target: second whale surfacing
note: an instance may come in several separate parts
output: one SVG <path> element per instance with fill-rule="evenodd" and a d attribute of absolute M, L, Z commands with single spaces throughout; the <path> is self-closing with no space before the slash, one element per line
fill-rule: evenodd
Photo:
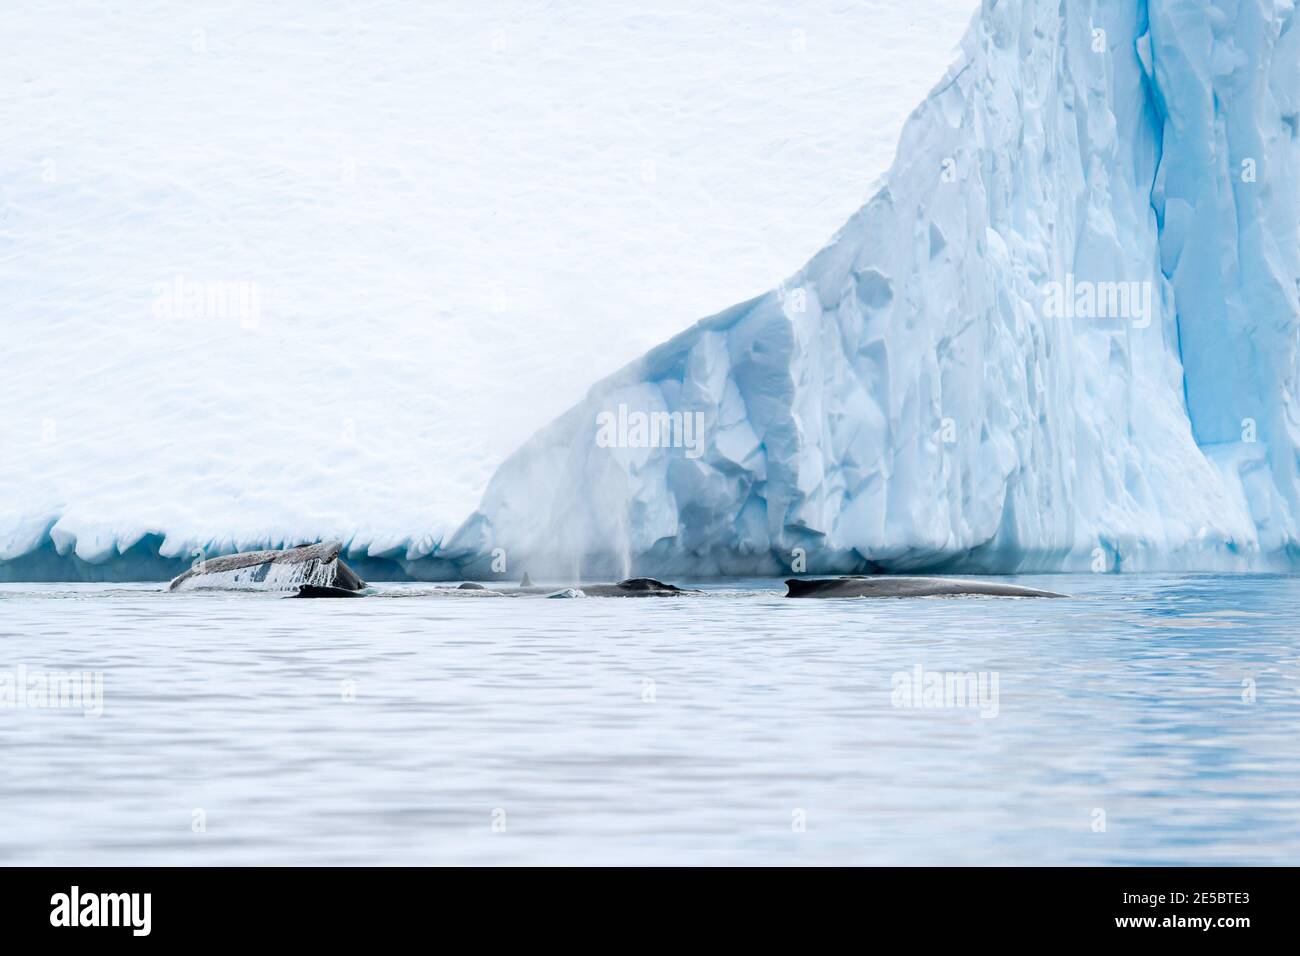
<path fill-rule="evenodd" d="M 950 578 L 880 575 L 876 576 L 849 576 L 825 579 L 790 579 L 785 582 L 789 598 L 890 598 L 968 596 L 1064 598 L 1068 595 L 1035 588 L 998 582 Z"/>
<path fill-rule="evenodd" d="M 691 589 L 686 589 L 650 578 L 628 578 L 613 584 L 594 583 L 562 587 L 541 587 L 533 585 L 530 578 L 526 575 L 518 588 L 499 592 L 505 596 L 542 596 L 639 598 L 644 597 L 670 597 L 700 593 Z M 467 587 L 462 583 L 461 588 Z"/>
<path fill-rule="evenodd" d="M 614 584 L 588 584 L 578 586 L 586 597 L 670 597 L 699 592 L 685 589 L 650 578 L 629 578 Z"/>

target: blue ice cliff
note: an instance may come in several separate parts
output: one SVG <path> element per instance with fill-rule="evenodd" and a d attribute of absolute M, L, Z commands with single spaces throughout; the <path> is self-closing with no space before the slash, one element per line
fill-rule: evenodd
<path fill-rule="evenodd" d="M 494 556 L 538 572 L 724 574 L 930 569 L 974 571 L 1292 568 L 1300 555 L 1300 337 L 1300 32 L 1293 0 L 986 1 L 966 34 L 960 59 L 906 123 L 894 164 L 874 196 L 809 263 L 775 290 L 704 320 L 593 387 L 583 402 L 529 440 L 495 473 L 476 512 L 434 558 L 461 573 L 490 573 Z"/>

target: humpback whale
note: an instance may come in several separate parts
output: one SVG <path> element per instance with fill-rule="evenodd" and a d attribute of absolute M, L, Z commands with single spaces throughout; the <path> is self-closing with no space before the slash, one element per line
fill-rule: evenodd
<path fill-rule="evenodd" d="M 972 596 L 1063 598 L 1068 595 L 1024 586 L 994 582 L 935 577 L 882 576 L 850 576 L 827 579 L 790 579 L 786 581 L 788 598 L 889 598 L 947 596 Z"/>
<path fill-rule="evenodd" d="M 342 545 L 336 541 L 283 550 L 270 550 L 242 553 L 204 560 L 171 581 L 167 590 L 230 590 L 297 591 L 299 597 L 324 597 L 353 596 L 368 586 L 339 557 Z"/>
<path fill-rule="evenodd" d="M 335 587 L 311 585 L 302 585 L 295 594 L 289 596 L 296 598 L 358 598 L 364 596 L 362 592 Z"/>
<path fill-rule="evenodd" d="M 667 597 L 700 593 L 690 589 L 685 589 L 650 578 L 636 578 L 626 579 L 613 584 L 583 584 L 571 586 L 536 586 L 526 574 L 518 587 L 509 589 L 486 588 L 481 584 L 470 582 L 463 583 L 452 590 L 472 590 L 484 592 L 485 596 L 520 597 L 534 596 L 545 597 Z"/>
<path fill-rule="evenodd" d="M 588 584 L 580 585 L 581 592 L 588 597 L 669 597 L 700 592 L 680 588 L 651 578 L 634 578 L 621 581 L 616 584 Z"/>

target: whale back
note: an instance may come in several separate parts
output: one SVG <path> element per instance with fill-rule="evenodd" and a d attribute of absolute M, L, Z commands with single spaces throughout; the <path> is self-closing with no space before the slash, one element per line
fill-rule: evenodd
<path fill-rule="evenodd" d="M 790 579 L 785 582 L 788 598 L 903 597 L 976 596 L 1061 598 L 1067 595 L 1005 582 L 935 577 L 881 576 L 849 576 L 825 579 Z"/>

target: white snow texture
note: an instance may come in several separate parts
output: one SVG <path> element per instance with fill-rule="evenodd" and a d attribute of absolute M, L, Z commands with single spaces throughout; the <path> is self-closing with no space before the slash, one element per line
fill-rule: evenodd
<path fill-rule="evenodd" d="M 532 568 L 721 574 L 916 569 L 986 571 L 1290 568 L 1300 553 L 1300 408 L 1297 391 L 1300 269 L 1300 29 L 1292 0 L 1168 0 L 1061 3 L 1056 0 L 987 1 L 964 39 L 963 56 L 910 119 L 883 187 L 806 266 L 776 290 L 705 320 L 594 387 L 584 401 L 522 447 L 493 477 L 478 511 L 444 552 L 476 570 L 496 548 Z M 683 415 L 702 422 L 703 449 L 682 439 Z"/>

